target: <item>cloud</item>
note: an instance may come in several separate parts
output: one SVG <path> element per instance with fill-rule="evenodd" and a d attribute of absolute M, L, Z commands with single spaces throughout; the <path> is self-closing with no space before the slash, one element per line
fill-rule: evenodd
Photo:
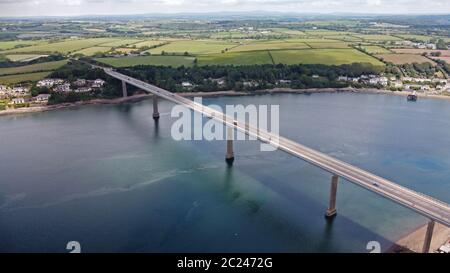
<path fill-rule="evenodd" d="M 349 12 L 372 13 L 450 13 L 450 0 L 444 0 L 328 0 L 194 0 L 77 0 L 0 0 L 0 16 L 53 15 L 107 14 L 165 13 L 180 12 L 238 11 L 266 10 L 271 11 L 304 12 Z"/>

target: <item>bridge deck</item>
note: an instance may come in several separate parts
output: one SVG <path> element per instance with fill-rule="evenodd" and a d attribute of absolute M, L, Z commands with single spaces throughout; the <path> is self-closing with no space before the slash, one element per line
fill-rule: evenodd
<path fill-rule="evenodd" d="M 286 152 L 340 177 L 398 203 L 444 225 L 450 228 L 450 206 L 446 203 L 402 186 L 354 166 L 324 154 L 288 139 L 261 129 L 256 128 L 248 124 L 237 121 L 221 112 L 213 109 L 150 84 L 130 77 L 107 68 L 104 69 L 108 75 L 175 103 L 180 104 L 226 125 L 232 127 L 256 138 L 263 142 L 271 144 Z"/>

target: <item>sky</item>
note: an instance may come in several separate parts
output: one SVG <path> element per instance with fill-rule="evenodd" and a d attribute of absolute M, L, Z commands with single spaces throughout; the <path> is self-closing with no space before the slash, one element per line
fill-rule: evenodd
<path fill-rule="evenodd" d="M 131 14 L 162 13 L 199 12 L 238 11 L 273 11 L 307 13 L 327 13 L 340 12 L 363 13 L 416 14 L 440 14 L 445 13 L 450 14 L 450 0 L 0 0 L 0 16 L 4 17 L 15 16 L 53 16 Z"/>

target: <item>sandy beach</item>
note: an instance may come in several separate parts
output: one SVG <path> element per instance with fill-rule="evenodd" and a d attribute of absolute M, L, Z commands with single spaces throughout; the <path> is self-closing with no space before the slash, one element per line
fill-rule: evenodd
<path fill-rule="evenodd" d="M 387 252 L 392 253 L 404 253 L 417 252 L 421 254 L 427 227 L 427 224 L 419 227 L 412 232 L 409 233 L 397 241 Z M 436 223 L 434 229 L 430 250 L 431 254 L 433 252 L 450 239 L 450 228 L 443 226 L 442 224 Z"/>

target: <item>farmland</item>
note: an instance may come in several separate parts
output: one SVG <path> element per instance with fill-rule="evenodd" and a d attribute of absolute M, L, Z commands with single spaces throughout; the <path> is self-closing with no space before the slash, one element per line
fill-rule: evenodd
<path fill-rule="evenodd" d="M 112 48 L 113 47 L 101 46 L 95 46 L 93 47 L 86 48 L 78 51 L 73 52 L 72 55 L 78 54 L 82 54 L 86 56 L 91 56 L 97 53 L 104 53 L 109 52 Z"/>
<path fill-rule="evenodd" d="M 392 52 L 385 48 L 380 46 L 372 45 L 362 45 L 361 48 L 362 49 L 366 51 L 371 54 L 387 54 L 392 53 Z"/>
<path fill-rule="evenodd" d="M 268 51 L 254 51 L 252 52 L 230 52 L 223 54 L 217 54 L 203 55 L 198 58 L 198 64 L 201 65 L 244 65 L 267 64 L 271 64 L 273 63 Z"/>
<path fill-rule="evenodd" d="M 401 41 L 402 39 L 400 38 L 388 35 L 374 34 L 358 34 L 357 37 L 367 41 L 377 42 L 390 41 Z"/>
<path fill-rule="evenodd" d="M 10 84 L 15 84 L 24 82 L 35 81 L 41 80 L 51 73 L 52 72 L 37 72 L 35 73 L 31 73 L 14 75 L 0 76 L 0 83 L 9 85 Z"/>
<path fill-rule="evenodd" d="M 133 57 L 111 58 L 99 58 L 95 60 L 110 65 L 114 67 L 129 67 L 139 65 L 145 65 L 166 66 L 170 66 L 174 67 L 183 66 L 192 66 L 194 61 L 194 57 L 176 56 L 145 56 L 139 57 Z"/>
<path fill-rule="evenodd" d="M 417 63 L 430 63 L 434 64 L 434 62 L 427 58 L 421 55 L 411 54 L 380 54 L 376 56 L 387 62 L 390 62 L 396 64 Z"/>
<path fill-rule="evenodd" d="M 307 50 L 295 50 L 275 51 L 271 51 L 272 56 L 275 64 L 281 63 L 284 64 L 320 64 L 333 65 L 348 64 L 356 62 L 366 63 L 370 63 L 374 65 L 382 66 L 384 64 L 377 60 L 363 53 L 353 49 L 311 49 Z"/>
<path fill-rule="evenodd" d="M 90 58 L 115 67 L 131 67 L 139 65 L 148 65 L 177 67 L 184 66 L 188 67 L 212 65 L 231 65 L 240 66 L 249 65 L 282 64 L 288 65 L 307 64 L 338 65 L 362 62 L 380 66 L 393 63 L 398 65 L 417 62 L 427 62 L 439 65 L 430 58 L 448 61 L 448 50 L 428 50 L 425 45 L 418 49 L 417 41 L 427 42 L 439 38 L 449 41 L 450 37 L 443 32 L 436 36 L 427 31 L 402 28 L 385 23 L 368 24 L 363 21 L 353 20 L 322 20 L 277 22 L 276 20 L 250 20 L 242 23 L 238 20 L 223 21 L 183 20 L 158 20 L 154 21 L 115 21 L 113 24 L 95 21 L 78 23 L 62 21 L 61 26 L 57 20 L 45 23 L 57 28 L 72 28 L 69 35 L 58 35 L 49 30 L 52 36 L 34 36 L 39 30 L 29 34 L 32 40 L 16 39 L 0 41 L 0 75 L 27 79 L 38 76 L 27 74 L 53 71 L 60 63 L 51 61 L 74 58 Z M 436 52 L 442 54 L 437 57 Z"/>
<path fill-rule="evenodd" d="M 421 49 L 409 49 L 399 48 L 397 49 L 392 49 L 393 52 L 398 53 L 418 54 L 422 54 L 424 53 L 428 54 L 440 52 L 441 56 L 450 56 L 450 50 L 439 50 Z"/>
<path fill-rule="evenodd" d="M 1 53 L 48 53 L 57 52 L 63 54 L 68 54 L 83 49 L 110 42 L 116 41 L 119 39 L 107 38 L 92 38 L 88 39 L 71 39 L 58 42 L 50 42 L 32 46 L 7 50 Z"/>
<path fill-rule="evenodd" d="M 12 55 L 6 55 L 6 58 L 14 62 L 24 62 L 28 61 L 45 56 L 47 56 L 48 55 L 36 54 L 16 54 Z"/>
<path fill-rule="evenodd" d="M 271 42 L 255 42 L 247 44 L 237 46 L 231 49 L 230 52 L 240 52 L 249 51 L 268 50 L 289 49 L 302 49 L 309 48 L 309 46 L 304 43 L 300 42 L 291 42 L 293 43 L 288 42 L 278 41 L 279 42 L 273 41 L 269 41 Z"/>
<path fill-rule="evenodd" d="M 214 41 L 208 40 L 209 41 L 195 40 L 181 40 L 179 41 L 174 41 L 166 45 L 152 49 L 148 50 L 151 54 L 160 54 L 163 52 L 180 54 L 184 54 L 186 51 L 190 54 L 204 54 L 219 53 L 222 51 L 230 49 L 238 45 L 238 44 L 234 43 Z"/>
<path fill-rule="evenodd" d="M 49 62 L 45 63 L 41 63 L 23 66 L 6 68 L 0 68 L 0 76 L 6 75 L 21 74 L 33 72 L 50 71 L 54 70 L 62 66 L 67 63 L 67 60 L 63 60 L 61 61 Z"/>

